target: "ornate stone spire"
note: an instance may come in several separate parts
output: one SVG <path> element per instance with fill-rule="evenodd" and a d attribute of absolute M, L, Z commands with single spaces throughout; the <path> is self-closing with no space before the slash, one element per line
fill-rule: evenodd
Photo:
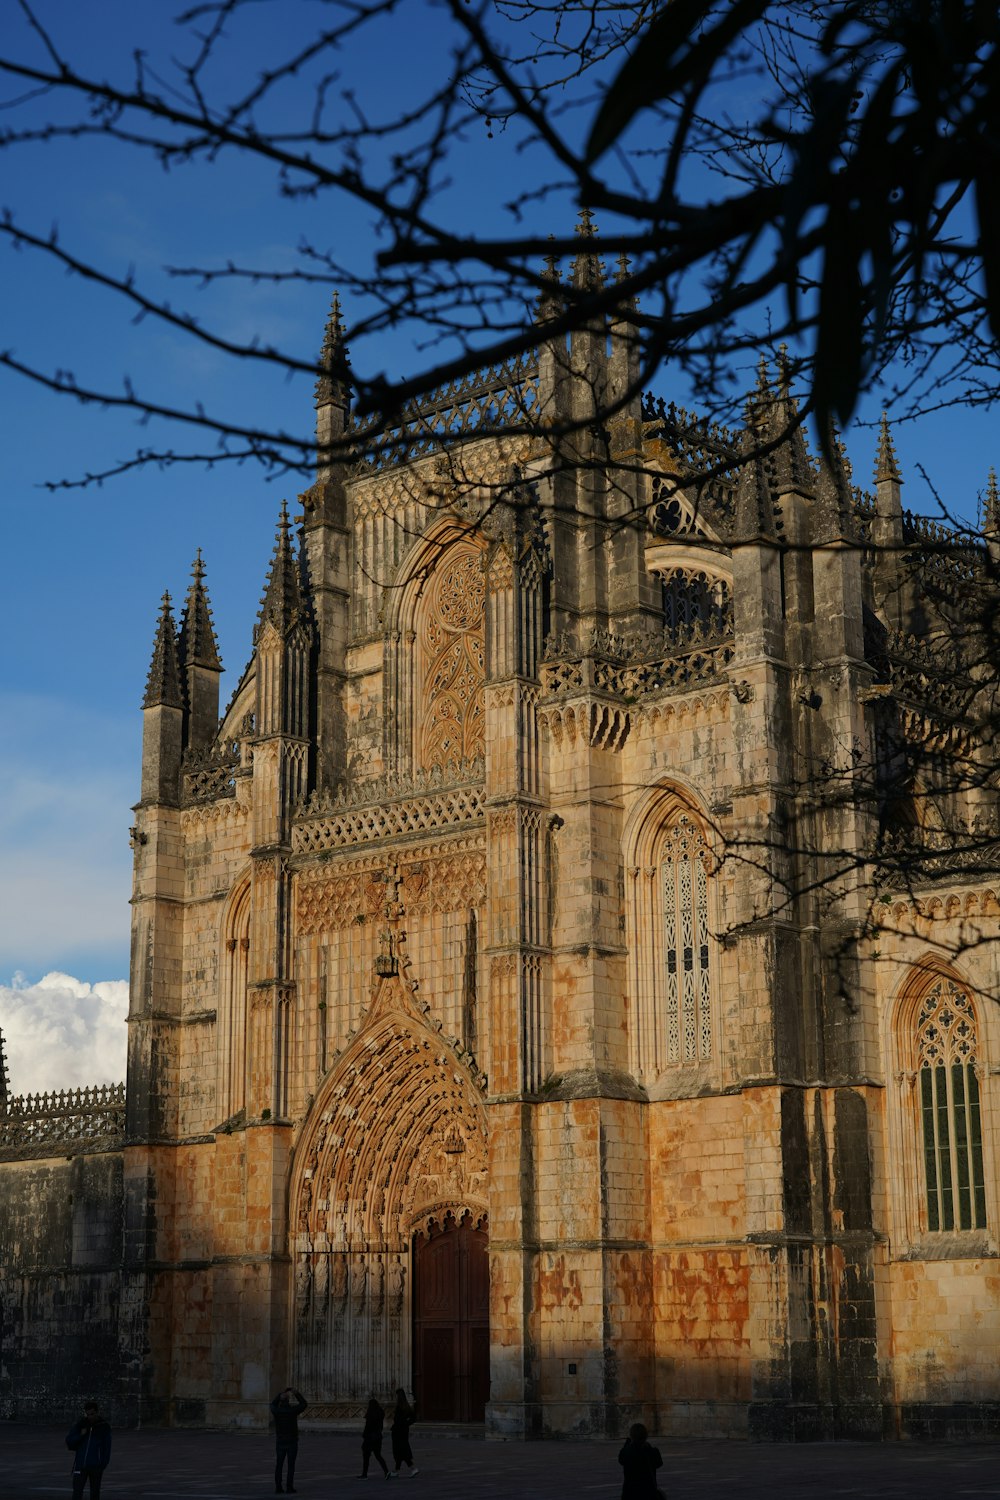
<path fill-rule="evenodd" d="M 319 360 L 319 374 L 315 388 L 315 406 L 320 407 L 326 405 L 334 405 L 346 408 L 349 404 L 352 385 L 350 364 L 342 321 L 339 294 L 334 291 Z"/>
<path fill-rule="evenodd" d="M 561 283 L 561 275 L 554 255 L 550 252 L 545 258 L 535 313 L 536 322 L 544 323 L 562 311 Z"/>
<path fill-rule="evenodd" d="M 774 394 L 770 384 L 768 364 L 766 355 L 761 353 L 758 363 L 755 396 L 758 402 L 762 404 L 771 402 Z"/>
<path fill-rule="evenodd" d="M 624 284 L 631 272 L 631 264 L 628 256 L 625 251 L 621 251 L 618 256 L 617 267 L 614 279 L 616 285 Z M 618 306 L 618 317 L 625 317 L 637 311 L 638 303 L 636 296 L 632 294 L 622 298 Z"/>
<path fill-rule="evenodd" d="M 8 1101 L 10 1094 L 10 1083 L 5 1048 L 5 1043 L 2 1030 L 0 1028 L 0 1117 L 6 1113 Z"/>
<path fill-rule="evenodd" d="M 160 615 L 154 640 L 154 648 L 142 708 L 150 708 L 162 705 L 179 708 L 183 707 L 183 699 L 177 647 L 177 633 L 172 613 L 170 595 L 165 591 L 162 597 Z"/>
<path fill-rule="evenodd" d="M 597 230 L 590 209 L 585 207 L 580 210 L 578 223 L 575 232 L 581 243 L 579 251 L 572 264 L 571 275 L 573 285 L 578 291 L 595 292 L 601 289 L 605 283 L 606 271 L 603 263 L 596 252 Z"/>
<path fill-rule="evenodd" d="M 898 484 L 903 483 L 894 448 L 887 415 L 884 410 L 881 416 L 879 434 L 879 443 L 876 462 L 875 483 L 894 482 Z"/>
<path fill-rule="evenodd" d="M 814 491 L 815 476 L 796 402 L 791 393 L 791 373 L 786 347 L 781 345 L 777 363 L 778 386 L 771 410 L 770 438 L 779 442 L 771 457 L 775 488 L 778 495 L 794 492 L 809 497 Z"/>
<path fill-rule="evenodd" d="M 816 493 L 816 518 L 814 539 L 819 542 L 838 540 L 854 540 L 853 509 L 853 498 L 849 473 L 844 459 L 843 448 L 839 435 L 831 425 L 829 441 L 827 447 L 829 456 L 821 457 Z"/>
<path fill-rule="evenodd" d="M 773 504 L 764 464 L 759 452 L 761 435 L 758 429 L 758 414 L 754 398 L 750 398 L 746 404 L 745 423 L 741 445 L 741 459 L 734 512 L 733 543 L 762 540 L 775 540 L 777 536 Z"/>
<path fill-rule="evenodd" d="M 204 565 L 199 547 L 192 568 L 192 582 L 188 591 L 178 637 L 180 663 L 182 667 L 200 666 L 221 672 L 222 668 L 207 592 L 204 586 Z"/>
<path fill-rule="evenodd" d="M 988 476 L 983 505 L 983 528 L 986 533 L 995 536 L 1000 536 L 1000 492 L 995 468 L 991 465 Z"/>
<path fill-rule="evenodd" d="M 298 562 L 292 550 L 287 504 L 283 499 L 279 518 L 274 551 L 254 635 L 256 641 L 265 623 L 272 623 L 282 636 L 304 617 L 305 611 Z"/>

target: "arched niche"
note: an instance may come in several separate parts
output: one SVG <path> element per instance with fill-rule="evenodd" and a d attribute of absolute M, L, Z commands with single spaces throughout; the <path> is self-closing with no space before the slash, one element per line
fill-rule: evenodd
<path fill-rule="evenodd" d="M 221 1123 L 232 1120 L 246 1107 L 247 1049 L 247 995 L 250 955 L 251 881 L 247 874 L 233 888 L 223 910 L 220 937 L 222 953 L 219 967 L 219 992 L 217 1004 L 216 1092 L 217 1102 L 216 1113 Z"/>
<path fill-rule="evenodd" d="M 451 518 L 432 529 L 412 550 L 387 594 L 384 620 L 388 698 L 387 733 L 387 763 L 400 772 L 422 770 L 453 774 L 484 755 L 485 705 L 485 540 L 467 524 Z"/>

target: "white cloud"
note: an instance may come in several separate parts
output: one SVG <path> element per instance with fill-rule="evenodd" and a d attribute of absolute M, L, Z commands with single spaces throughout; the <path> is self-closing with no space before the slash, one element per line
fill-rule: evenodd
<path fill-rule="evenodd" d="M 0 985 L 0 1030 L 3 1034 L 12 1094 L 16 1095 L 116 1082 L 125 1079 L 128 982 L 120 979 L 88 983 L 54 970 L 32 985 L 21 974 L 15 974 L 10 985 Z"/>
<path fill-rule="evenodd" d="M 138 787 L 137 716 L 88 714 L 68 700 L 8 692 L 0 693 L 0 781 L 6 793 L 0 801 L 0 973 L 60 970 L 121 973 L 126 968 L 130 919 L 128 905 L 132 860 L 128 845 L 129 807 Z"/>

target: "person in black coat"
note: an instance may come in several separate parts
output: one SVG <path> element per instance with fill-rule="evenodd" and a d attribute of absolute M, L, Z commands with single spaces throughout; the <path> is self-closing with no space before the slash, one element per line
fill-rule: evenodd
<path fill-rule="evenodd" d="M 403 1388 L 397 1388 L 391 1431 L 392 1452 L 395 1469 L 395 1477 L 399 1475 L 402 1463 L 407 1463 L 412 1475 L 419 1472 L 414 1465 L 409 1436 L 409 1430 L 415 1418 L 415 1408 L 410 1406 Z"/>
<path fill-rule="evenodd" d="M 294 1476 L 298 1445 L 298 1417 L 307 1409 L 307 1403 L 301 1393 L 288 1386 L 274 1398 L 269 1407 L 274 1419 L 276 1444 L 275 1493 L 295 1493 Z M 284 1490 L 282 1484 L 282 1470 L 287 1461 L 287 1478 Z"/>
<path fill-rule="evenodd" d="M 373 1456 L 382 1469 L 385 1477 L 389 1478 L 389 1471 L 381 1451 L 383 1438 L 384 1410 L 373 1395 L 366 1410 L 362 1440 L 362 1460 L 363 1464 L 361 1478 L 368 1478 L 369 1459 Z"/>
<path fill-rule="evenodd" d="M 630 1428 L 629 1437 L 620 1452 L 618 1460 L 624 1471 L 622 1491 L 622 1500 L 654 1500 L 659 1493 L 656 1481 L 656 1472 L 662 1465 L 662 1458 L 659 1450 L 648 1442 L 648 1432 L 643 1424 L 637 1423 Z"/>
<path fill-rule="evenodd" d="M 89 1480 L 90 1500 L 99 1500 L 103 1472 L 110 1462 L 111 1446 L 111 1432 L 109 1424 L 102 1417 L 96 1401 L 87 1401 L 81 1417 L 66 1436 L 66 1446 L 75 1452 L 72 1468 L 72 1500 L 82 1500 L 85 1486 Z"/>

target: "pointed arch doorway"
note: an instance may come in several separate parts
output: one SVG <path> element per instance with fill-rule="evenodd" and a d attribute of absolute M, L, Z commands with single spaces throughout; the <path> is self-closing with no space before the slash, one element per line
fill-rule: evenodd
<path fill-rule="evenodd" d="M 488 1133 L 483 1101 L 485 1081 L 468 1054 L 459 1054 L 419 1006 L 412 986 L 396 974 L 379 979 L 364 1023 L 323 1081 L 296 1147 L 290 1190 L 290 1247 L 293 1260 L 294 1302 L 291 1312 L 295 1380 L 300 1388 L 323 1392 L 326 1399 L 311 1406 L 316 1416 L 353 1419 L 371 1391 L 383 1398 L 414 1380 L 415 1237 L 433 1240 L 432 1220 L 461 1229 L 448 1275 L 458 1275 L 465 1292 L 457 1307 L 456 1369 L 446 1383 L 448 1416 L 436 1420 L 482 1420 L 486 1378 L 482 1350 L 486 1337 L 486 1206 L 488 1186 Z M 438 1315 L 440 1298 L 428 1295 L 440 1268 L 424 1277 L 421 1326 L 440 1335 L 449 1323 Z M 428 1393 L 413 1385 L 423 1415 L 442 1409 L 441 1376 L 433 1377 L 423 1356 L 419 1368 L 428 1381 Z M 440 1252 L 430 1251 L 427 1265 L 437 1266 Z"/>
<path fill-rule="evenodd" d="M 484 1214 L 475 1219 L 469 1212 L 430 1219 L 413 1240 L 414 1293 L 413 1304 L 414 1390 L 423 1419 L 467 1423 L 483 1423 L 489 1394 L 489 1275 L 487 1222 Z"/>

